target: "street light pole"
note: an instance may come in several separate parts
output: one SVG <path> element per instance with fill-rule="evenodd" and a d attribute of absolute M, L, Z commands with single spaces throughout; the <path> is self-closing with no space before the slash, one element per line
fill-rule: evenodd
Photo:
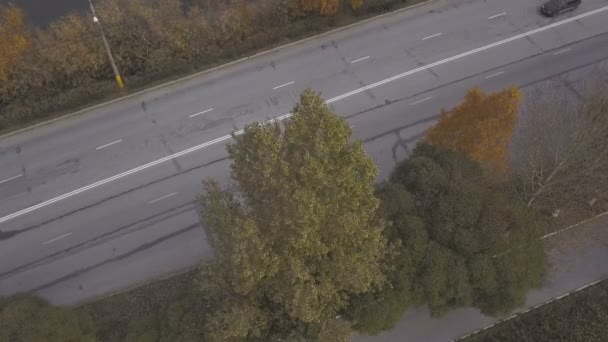
<path fill-rule="evenodd" d="M 97 16 L 93 5 L 92 0 L 89 0 L 90 6 L 93 16 L 93 21 L 98 25 L 104 45 L 113 70 L 118 87 L 122 89 L 124 86 L 123 82 L 115 62 L 108 43 L 103 30 L 100 22 Z"/>

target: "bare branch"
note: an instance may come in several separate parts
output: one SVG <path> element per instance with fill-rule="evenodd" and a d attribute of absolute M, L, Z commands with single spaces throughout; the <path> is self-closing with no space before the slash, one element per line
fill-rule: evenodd
<path fill-rule="evenodd" d="M 525 100 L 519 130 L 513 140 L 513 166 L 518 192 L 529 208 L 537 201 L 544 202 L 538 205 L 556 208 L 562 206 L 577 205 L 604 198 L 608 187 L 608 84 L 600 80 L 594 80 L 586 83 L 582 92 L 582 99 L 578 98 L 560 82 L 553 81 L 534 90 Z"/>

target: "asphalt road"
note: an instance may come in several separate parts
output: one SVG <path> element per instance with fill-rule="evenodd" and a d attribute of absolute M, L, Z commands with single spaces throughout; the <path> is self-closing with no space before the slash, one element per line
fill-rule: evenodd
<path fill-rule="evenodd" d="M 229 177 L 225 150 L 226 134 L 239 130 L 247 123 L 287 114 L 304 88 L 311 87 L 319 91 L 351 123 L 356 137 L 365 141 L 365 149 L 378 163 L 382 180 L 398 159 L 404 158 L 422 133 L 434 122 L 441 107 L 449 107 L 459 102 L 467 89 L 476 85 L 490 91 L 514 84 L 531 85 L 556 76 L 566 86 L 574 88 L 584 79 L 605 67 L 608 56 L 608 1 L 588 0 L 575 12 L 554 20 L 541 17 L 535 12 L 536 2 L 530 0 L 440 1 L 286 49 L 94 110 L 89 113 L 8 138 L 0 141 L 0 296 L 22 291 L 33 291 L 58 304 L 73 304 L 194 266 L 212 254 L 199 227 L 193 200 L 200 191 L 200 180 L 211 176 L 225 183 Z M 479 315 L 445 330 L 435 328 L 426 331 L 425 340 L 443 340 L 484 324 L 488 319 Z M 607 264 L 577 269 L 573 278 L 582 282 L 608 271 Z M 416 317 L 431 322 L 422 311 Z"/>

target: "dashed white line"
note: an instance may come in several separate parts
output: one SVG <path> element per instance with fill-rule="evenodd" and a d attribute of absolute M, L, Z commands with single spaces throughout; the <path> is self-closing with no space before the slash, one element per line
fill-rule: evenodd
<path fill-rule="evenodd" d="M 68 233 L 67 233 L 58 237 L 52 239 L 42 243 L 44 245 L 54 242 L 58 240 L 66 237 L 72 234 L 72 232 Z"/>
<path fill-rule="evenodd" d="M 211 108 L 206 110 L 205 110 L 201 112 L 196 113 L 188 116 L 191 118 L 194 117 L 210 112 L 214 110 L 215 109 Z"/>
<path fill-rule="evenodd" d="M 608 10 L 608 5 L 600 8 L 525 32 L 490 44 L 435 62 L 402 73 L 383 80 L 379 81 L 332 98 L 325 101 L 328 104 L 335 102 L 400 79 L 410 75 L 478 53 L 482 52 L 489 49 L 557 27 Z M 62 195 L 23 209 L 0 218 L 0 223 L 6 222 L 10 220 L 65 199 L 108 183 L 168 161 L 191 153 L 215 144 L 231 139 L 232 135 L 228 134 L 223 136 L 151 162 L 102 180 L 77 189 Z M 278 121 L 291 117 L 290 112 L 276 119 Z M 233 133 L 236 134 L 242 134 L 242 130 Z"/>
<path fill-rule="evenodd" d="M 154 203 L 162 200 L 173 196 L 177 194 L 177 192 L 176 192 L 169 194 L 156 199 L 151 201 L 147 202 L 147 204 L 152 204 Z"/>
<path fill-rule="evenodd" d="M 354 60 L 350 62 L 352 64 L 363 61 L 370 58 L 370 56 L 364 56 L 366 57 L 359 58 Z"/>
<path fill-rule="evenodd" d="M 295 83 L 295 81 L 292 81 L 287 83 L 274 87 L 273 90 L 277 90 L 277 89 L 291 85 Z"/>
<path fill-rule="evenodd" d="M 422 99 L 415 102 L 411 103 L 411 105 L 415 105 L 429 100 L 433 98 L 432 97 L 428 97 L 423 99 Z"/>
<path fill-rule="evenodd" d="M 442 33 L 439 33 L 435 34 L 422 38 L 423 41 L 426 40 L 437 37 L 442 35 Z"/>
<path fill-rule="evenodd" d="M 488 79 L 504 74 L 504 71 L 500 71 L 500 72 L 495 73 L 491 75 L 484 77 L 487 79 Z"/>
<path fill-rule="evenodd" d="M 118 139 L 120 140 L 117 140 L 113 142 L 97 147 L 96 150 L 100 150 L 104 148 L 108 147 L 112 145 L 117 144 L 123 141 L 121 140 L 123 139 Z"/>
<path fill-rule="evenodd" d="M 559 55 L 566 52 L 571 51 L 571 48 L 567 48 L 560 50 L 552 54 L 555 55 Z"/>
<path fill-rule="evenodd" d="M 12 180 L 19 178 L 23 176 L 23 174 L 19 174 L 19 175 L 14 176 L 7 179 L 5 179 L 1 181 L 0 180 L 0 184 L 11 181 Z"/>
<path fill-rule="evenodd" d="M 488 19 L 495 19 L 506 15 L 506 12 L 504 12 L 502 13 L 488 17 Z"/>

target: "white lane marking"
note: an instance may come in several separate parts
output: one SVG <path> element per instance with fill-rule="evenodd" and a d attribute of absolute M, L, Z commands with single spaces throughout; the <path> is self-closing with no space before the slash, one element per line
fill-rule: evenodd
<path fill-rule="evenodd" d="M 433 34 L 433 35 L 422 38 L 423 41 L 426 40 L 437 37 L 442 35 L 442 33 L 436 33 L 438 34 Z"/>
<path fill-rule="evenodd" d="M 557 51 L 558 52 L 553 53 L 553 55 L 558 55 L 566 52 L 571 51 L 571 48 L 565 48 L 565 49 Z"/>
<path fill-rule="evenodd" d="M 291 85 L 295 83 L 295 81 L 292 81 L 287 83 L 274 87 L 273 90 L 277 90 L 277 89 Z"/>
<path fill-rule="evenodd" d="M 354 60 L 349 63 L 353 64 L 370 58 L 370 56 L 364 56 L 366 57 L 359 58 Z"/>
<path fill-rule="evenodd" d="M 190 115 L 189 116 L 190 118 L 194 117 L 210 112 L 214 110 L 215 109 L 212 108 L 205 110 L 201 112 Z"/>
<path fill-rule="evenodd" d="M 506 12 L 504 12 L 502 13 L 488 17 L 488 19 L 495 19 L 506 15 Z"/>
<path fill-rule="evenodd" d="M 484 77 L 487 79 L 488 79 L 504 74 L 504 71 L 500 71 L 500 72 L 495 73 L 491 75 Z"/>
<path fill-rule="evenodd" d="M 176 192 L 169 194 L 156 199 L 151 201 L 147 202 L 147 204 L 152 204 L 154 203 L 162 200 L 168 198 L 177 194 L 177 192 Z"/>
<path fill-rule="evenodd" d="M 423 99 L 422 99 L 415 102 L 411 103 L 411 105 L 415 105 L 429 100 L 433 98 L 432 97 L 428 97 Z"/>
<path fill-rule="evenodd" d="M 58 240 L 66 237 L 72 234 L 72 232 L 68 233 L 67 233 L 58 237 L 52 239 L 42 243 L 44 245 L 51 243 Z"/>
<path fill-rule="evenodd" d="M 435 62 L 417 68 L 371 84 L 354 90 L 350 92 L 340 95 L 326 101 L 326 103 L 331 103 L 351 96 L 379 86 L 428 69 L 481 52 L 523 38 L 578 20 L 585 17 L 589 16 L 608 10 L 608 6 L 606 6 L 601 8 L 550 24 L 527 32 L 522 33 L 488 45 L 475 49 Z"/>
<path fill-rule="evenodd" d="M 104 148 L 108 147 L 112 145 L 117 144 L 123 141 L 121 140 L 123 139 L 118 139 L 120 140 L 117 140 L 113 142 L 97 147 L 96 150 L 100 150 Z"/>
<path fill-rule="evenodd" d="M 23 176 L 23 174 L 19 174 L 19 175 L 14 176 L 4 180 L 0 181 L 0 184 L 11 181 L 12 180 L 19 178 Z"/>
<path fill-rule="evenodd" d="M 354 90 L 327 100 L 324 103 L 330 104 L 340 100 L 400 79 L 413 74 L 456 60 L 517 40 L 568 23 L 608 10 L 608 5 L 604 7 L 553 23 L 494 43 L 447 58 L 391 77 L 371 84 Z M 57 202 L 116 180 L 168 161 L 188 154 L 204 148 L 230 139 L 232 135 L 226 135 L 190 148 L 165 157 L 105 179 L 99 181 L 57 197 L 21 210 L 0 218 L 0 223 L 2 223 Z M 289 113 L 268 121 L 280 121 L 289 118 L 293 114 Z M 242 130 L 232 133 L 238 135 L 242 134 L 244 130 Z"/>

